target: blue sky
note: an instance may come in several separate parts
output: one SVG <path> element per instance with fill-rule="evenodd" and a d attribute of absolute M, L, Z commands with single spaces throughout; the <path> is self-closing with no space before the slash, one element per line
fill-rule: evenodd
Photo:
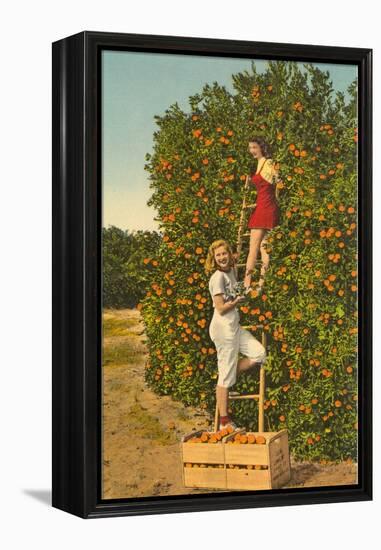
<path fill-rule="evenodd" d="M 233 93 L 231 75 L 247 69 L 251 72 L 251 60 L 234 58 L 136 52 L 103 50 L 102 55 L 102 78 L 103 174 L 103 227 L 114 225 L 122 229 L 136 230 L 140 229 L 147 230 L 158 229 L 154 219 L 155 211 L 146 205 L 152 191 L 149 187 L 148 173 L 144 169 L 146 152 L 152 153 L 153 145 L 153 134 L 158 128 L 154 119 L 154 115 L 162 115 L 169 106 L 177 101 L 180 107 L 185 111 L 190 112 L 188 97 L 200 91 L 204 85 L 216 81 Z M 315 63 L 323 72 L 328 70 L 335 90 L 339 90 L 345 93 L 349 84 L 357 77 L 357 67 L 353 65 Z M 267 64 L 266 60 L 255 60 L 258 72 L 262 72 Z"/>

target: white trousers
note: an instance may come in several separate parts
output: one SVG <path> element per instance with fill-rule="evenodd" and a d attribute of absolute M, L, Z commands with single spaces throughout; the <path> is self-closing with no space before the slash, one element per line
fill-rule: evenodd
<path fill-rule="evenodd" d="M 229 335 L 225 332 L 218 333 L 217 331 L 213 331 L 211 336 L 216 348 L 217 353 L 218 369 L 219 374 L 217 384 L 224 387 L 229 387 L 235 384 L 237 377 L 238 354 L 240 353 L 248 358 L 252 359 L 253 363 L 264 363 L 266 359 L 266 351 L 263 345 L 247 330 L 240 326 L 236 332 Z"/>

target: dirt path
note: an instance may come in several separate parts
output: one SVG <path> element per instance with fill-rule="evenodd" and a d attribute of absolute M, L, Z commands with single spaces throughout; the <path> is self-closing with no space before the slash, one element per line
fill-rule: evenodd
<path fill-rule="evenodd" d="M 147 352 L 140 313 L 136 310 L 104 310 L 105 335 L 104 339 L 103 416 L 103 498 L 129 498 L 160 495 L 198 494 L 225 491 L 187 488 L 183 486 L 179 444 L 182 435 L 201 428 L 211 429 L 213 423 L 209 414 L 192 407 L 187 407 L 167 396 L 159 396 L 148 388 L 144 380 L 144 368 Z M 290 482 L 285 487 L 309 487 L 350 484 L 357 483 L 357 465 L 348 463 L 323 465 L 307 462 L 296 462 L 291 458 L 292 473 Z"/>

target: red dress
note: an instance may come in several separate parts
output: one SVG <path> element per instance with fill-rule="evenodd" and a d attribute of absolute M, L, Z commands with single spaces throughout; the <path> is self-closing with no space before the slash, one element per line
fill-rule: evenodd
<path fill-rule="evenodd" d="M 251 175 L 251 181 L 255 184 L 257 191 L 257 197 L 256 206 L 250 216 L 248 223 L 248 228 L 260 228 L 271 229 L 278 225 L 279 225 L 280 216 L 280 212 L 275 195 L 275 188 L 273 184 L 263 178 L 263 177 L 260 173 L 266 160 L 263 163 L 261 168 L 258 173 Z"/>

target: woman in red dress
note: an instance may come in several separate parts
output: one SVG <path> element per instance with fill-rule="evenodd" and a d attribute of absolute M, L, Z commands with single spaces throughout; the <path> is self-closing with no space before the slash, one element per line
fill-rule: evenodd
<path fill-rule="evenodd" d="M 264 282 L 264 276 L 269 264 L 269 256 L 265 248 L 267 233 L 279 224 L 280 218 L 280 212 L 276 198 L 274 180 L 278 180 L 279 175 L 270 156 L 270 151 L 266 142 L 261 137 L 255 137 L 249 141 L 249 151 L 258 161 L 256 173 L 251 175 L 251 183 L 256 186 L 257 194 L 256 206 L 249 219 L 248 224 L 250 231 L 250 246 L 246 264 L 246 270 L 244 282 L 247 293 L 251 288 L 251 276 L 260 250 L 262 262 L 261 275 L 257 288 L 258 292 L 262 289 Z"/>

